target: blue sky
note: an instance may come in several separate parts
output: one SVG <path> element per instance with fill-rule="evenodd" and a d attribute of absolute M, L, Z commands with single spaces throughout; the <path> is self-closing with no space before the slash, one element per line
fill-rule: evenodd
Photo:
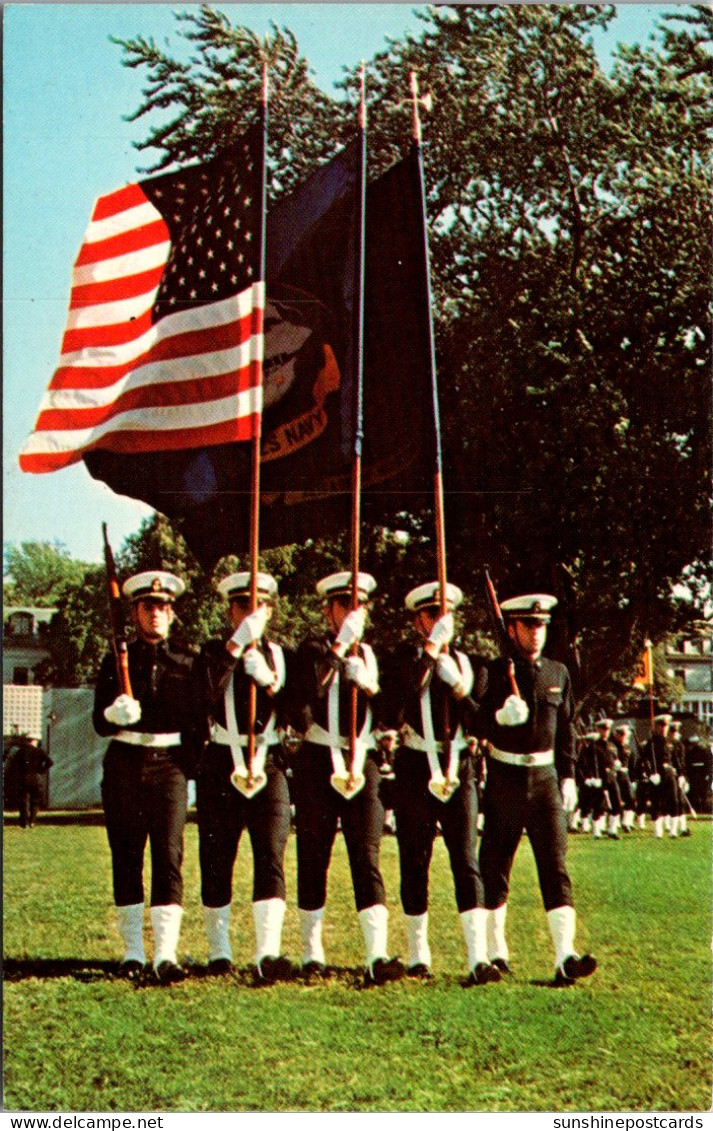
<path fill-rule="evenodd" d="M 174 12 L 198 6 L 189 4 L 5 4 L 3 8 L 4 168 L 4 343 L 3 348 L 4 542 L 60 541 L 75 558 L 91 561 L 101 559 L 101 523 L 106 520 L 112 541 L 117 548 L 150 511 L 144 505 L 116 495 L 91 479 L 83 464 L 43 476 L 20 472 L 17 461 L 19 449 L 34 425 L 38 406 L 57 362 L 67 309 L 71 272 L 96 197 L 133 179 L 150 158 L 131 146 L 146 133 L 147 121 L 131 124 L 121 119 L 139 104 L 143 75 L 121 66 L 121 51 L 108 37 L 131 38 L 141 34 L 172 50 L 180 43 Z M 311 65 L 314 80 L 328 92 L 344 71 L 386 47 L 386 37 L 399 39 L 410 29 L 417 37 L 422 26 L 413 3 L 326 3 L 308 4 L 217 4 L 231 19 L 265 35 L 271 22 L 290 28 Z M 674 5 L 623 3 L 607 35 L 596 42 L 603 66 L 608 67 L 615 43 L 646 42 L 662 13 Z"/>

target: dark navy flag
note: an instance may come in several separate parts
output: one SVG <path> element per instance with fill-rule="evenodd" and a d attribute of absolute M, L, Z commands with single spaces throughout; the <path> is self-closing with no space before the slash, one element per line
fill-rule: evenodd
<path fill-rule="evenodd" d="M 343 531 L 349 522 L 355 410 L 357 261 L 357 143 L 315 172 L 296 192 L 273 207 L 267 216 L 260 531 L 261 549 Z M 396 509 L 409 510 L 430 499 L 434 463 L 428 329 L 428 303 L 418 165 L 413 152 L 366 188 L 364 359 L 364 437 L 362 453 L 362 518 L 384 522 Z M 117 492 L 141 499 L 170 518 L 206 569 L 227 553 L 242 553 L 249 547 L 249 449 L 234 442 L 190 451 L 130 455 L 96 451 L 84 457 L 90 472 Z"/>

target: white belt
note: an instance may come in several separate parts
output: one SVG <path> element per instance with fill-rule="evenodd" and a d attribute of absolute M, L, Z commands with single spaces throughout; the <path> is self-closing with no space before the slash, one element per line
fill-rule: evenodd
<path fill-rule="evenodd" d="M 490 753 L 492 757 L 496 760 L 513 765 L 529 768 L 543 766 L 553 764 L 554 760 L 554 753 L 552 749 L 546 751 L 523 754 L 519 754 L 500 750 L 492 746 Z"/>
<path fill-rule="evenodd" d="M 154 747 L 163 748 L 177 746 L 181 744 L 181 733 L 172 733 L 156 734 L 125 730 L 120 730 L 112 737 L 117 740 L 128 744 L 149 747 Z"/>
<path fill-rule="evenodd" d="M 323 745 L 340 749 L 348 749 L 350 744 L 349 739 L 343 736 L 331 733 L 313 721 L 304 735 L 304 740 L 319 745 Z M 370 749 L 373 744 L 371 740 L 371 735 L 369 734 L 366 741 L 362 743 L 366 749 Z M 358 736 L 357 743 L 363 742 Z"/>
<path fill-rule="evenodd" d="M 210 740 L 215 743 L 230 746 L 234 744 L 245 748 L 249 741 L 249 735 L 236 734 L 232 736 L 227 729 L 212 721 L 210 728 Z M 272 746 L 280 743 L 280 738 L 274 723 L 274 715 L 264 731 L 255 735 L 255 746 Z"/>
<path fill-rule="evenodd" d="M 405 724 L 402 729 L 403 740 L 402 745 L 410 749 L 421 752 L 427 752 L 429 748 L 425 739 L 408 724 Z M 463 749 L 467 748 L 467 742 L 459 726 L 449 746 L 452 753 L 454 750 L 459 753 Z M 443 752 L 443 742 L 434 740 L 432 749 L 439 753 Z"/>

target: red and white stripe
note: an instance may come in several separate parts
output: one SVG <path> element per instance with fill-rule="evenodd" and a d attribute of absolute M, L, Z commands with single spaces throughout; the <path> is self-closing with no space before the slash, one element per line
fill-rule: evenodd
<path fill-rule="evenodd" d="M 173 313 L 152 324 L 151 313 L 170 250 L 169 231 L 163 219 L 136 183 L 98 199 L 74 268 L 70 307 L 59 364 L 41 404 L 36 424 L 20 455 L 20 467 L 27 472 L 50 472 L 78 461 L 87 450 L 99 447 L 119 452 L 180 449 L 251 439 L 259 435 L 262 401 L 264 282 L 255 283 L 236 296 L 215 303 Z"/>

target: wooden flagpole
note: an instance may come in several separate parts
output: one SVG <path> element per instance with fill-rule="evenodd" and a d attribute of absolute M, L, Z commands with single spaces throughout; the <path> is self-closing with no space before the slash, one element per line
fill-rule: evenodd
<path fill-rule="evenodd" d="M 417 153 L 423 215 L 424 249 L 428 306 L 428 325 L 431 381 L 435 440 L 434 504 L 435 514 L 436 542 L 440 613 L 444 616 L 447 611 L 447 578 L 441 436 L 432 309 L 432 300 L 425 186 L 421 144 L 422 140 L 419 105 L 428 100 L 419 98 L 417 75 L 413 71 L 409 74 L 412 100 L 412 137 Z M 450 740 L 449 700 L 446 693 L 443 699 L 443 748 L 448 758 Z"/>
<path fill-rule="evenodd" d="M 261 300 L 253 310 L 254 329 L 252 338 L 259 343 L 256 364 L 261 405 L 252 440 L 251 465 L 249 565 L 250 571 L 250 606 L 252 613 L 257 609 L 258 601 L 260 488 L 260 468 L 262 417 L 263 353 L 263 334 L 265 297 L 266 251 L 267 176 L 268 65 L 265 58 L 263 64 L 261 101 L 262 151 L 261 192 L 261 223 L 258 280 L 263 292 Z M 251 679 L 249 686 L 247 753 L 246 765 L 248 789 L 254 784 L 253 773 L 253 763 L 255 751 L 255 734 L 257 707 L 257 686 Z"/>
<path fill-rule="evenodd" d="M 356 360 L 354 399 L 354 444 L 352 474 L 351 574 L 351 602 L 353 611 L 359 607 L 359 593 L 358 580 L 360 561 L 361 488 L 363 428 L 363 370 L 364 314 L 365 232 L 366 156 L 366 126 L 365 63 L 361 63 L 360 103 L 358 120 L 359 142 L 357 248 L 357 291 L 355 336 Z M 353 770 L 355 765 L 358 694 L 358 687 L 354 683 L 351 689 L 349 743 L 349 760 L 348 789 L 353 789 L 355 782 Z M 354 644 L 354 652 L 358 652 L 358 644 Z"/>

